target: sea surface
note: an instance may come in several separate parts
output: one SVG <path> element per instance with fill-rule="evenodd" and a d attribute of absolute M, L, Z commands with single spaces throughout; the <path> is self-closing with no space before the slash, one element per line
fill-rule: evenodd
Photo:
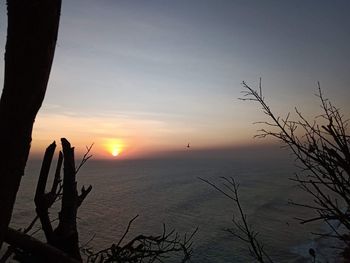
<path fill-rule="evenodd" d="M 234 203 L 210 186 L 199 179 L 200 177 L 219 185 L 223 182 L 221 177 L 233 177 L 240 185 L 239 190 L 240 200 L 249 222 L 259 234 L 258 238 L 264 243 L 265 249 L 276 262 L 312 262 L 308 252 L 311 247 L 315 249 L 319 260 L 332 258 L 325 248 L 325 242 L 309 232 L 325 232 L 325 226 L 321 224 L 300 225 L 295 218 L 308 216 L 308 211 L 288 204 L 289 199 L 299 202 L 307 201 L 308 197 L 289 178 L 293 177 L 296 170 L 292 158 L 254 158 L 234 156 L 230 158 L 171 158 L 148 160 L 115 160 L 107 161 L 89 160 L 79 172 L 77 177 L 79 189 L 83 185 L 92 185 L 93 189 L 80 208 L 78 214 L 79 235 L 81 244 L 99 250 L 119 241 L 129 222 L 134 216 L 140 215 L 133 223 L 125 241 L 129 240 L 139 234 L 153 235 L 162 233 L 164 223 L 168 230 L 174 229 L 181 234 L 189 234 L 198 227 L 198 231 L 194 237 L 192 263 L 253 262 L 246 245 L 226 231 L 233 226 L 232 221 L 233 215 L 238 216 Z M 18 196 L 11 225 L 16 228 L 25 228 L 35 215 L 33 199 L 41 162 L 29 161 Z M 57 207 L 50 212 L 51 219 L 57 218 Z M 178 262 L 175 257 L 164 262 Z M 39 232 L 33 236 L 43 238 Z"/>

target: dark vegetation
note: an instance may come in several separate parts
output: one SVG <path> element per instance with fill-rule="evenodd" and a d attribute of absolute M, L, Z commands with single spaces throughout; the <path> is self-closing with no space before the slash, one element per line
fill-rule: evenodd
<path fill-rule="evenodd" d="M 84 163 L 89 159 L 89 148 L 80 165 L 75 166 L 74 149 L 66 139 L 61 139 L 63 150 L 59 154 L 54 180 L 49 193 L 45 192 L 48 177 L 56 146 L 54 142 L 49 146 L 45 153 L 34 199 L 37 215 L 25 230 L 19 231 L 8 227 L 19 186 L 29 154 L 33 124 L 37 113 L 44 99 L 56 45 L 61 7 L 61 0 L 39 0 L 33 1 L 7 0 L 8 16 L 8 26 L 5 59 L 5 71 L 4 86 L 0 102 L 0 119 L 1 123 L 0 140 L 0 249 L 4 241 L 10 245 L 0 262 L 4 262 L 14 254 L 16 259 L 21 262 L 82 262 L 84 253 L 87 262 L 160 262 L 171 254 L 182 253 L 181 262 L 189 261 L 192 251 L 192 238 L 195 231 L 189 236 L 180 237 L 175 231 L 166 231 L 165 226 L 162 234 L 153 236 L 139 235 L 125 243 L 125 238 L 134 219 L 130 221 L 125 233 L 117 243 L 108 248 L 95 252 L 90 248 L 80 248 L 77 227 L 77 215 L 78 209 L 91 190 L 91 185 L 86 190 L 83 186 L 79 195 L 77 189 L 76 174 Z M 58 224 L 55 229 L 49 215 L 49 210 L 56 201 L 61 201 Z M 29 233 L 38 220 L 45 235 L 46 243 L 31 237 Z M 63 181 L 60 180 L 63 163 Z"/>
<path fill-rule="evenodd" d="M 53 142 L 47 149 L 43 161 L 34 199 L 37 215 L 25 230 L 19 231 L 8 227 L 17 193 L 29 153 L 33 123 L 44 98 L 54 55 L 58 31 L 61 5 L 61 0 L 38 0 L 34 1 L 8 0 L 8 27 L 5 60 L 5 71 L 4 86 L 0 102 L 0 211 L 0 249 L 4 241 L 10 245 L 0 262 L 4 262 L 13 255 L 21 262 L 82 262 L 84 258 L 88 262 L 161 262 L 173 253 L 182 255 L 180 261 L 185 262 L 189 260 L 192 252 L 192 239 L 195 232 L 188 236 L 180 237 L 176 232 L 164 230 L 160 235 L 139 235 L 126 242 L 126 237 L 135 218 L 130 221 L 123 236 L 108 248 L 96 252 L 91 248 L 80 248 L 77 227 L 77 217 L 78 209 L 93 187 L 82 188 L 79 195 L 77 189 L 76 174 L 89 157 L 90 147 L 79 166 L 75 165 L 74 149 L 66 139 L 62 139 L 62 150 L 59 154 L 53 182 L 49 193 L 45 192 L 51 164 L 56 146 Z M 296 108 L 297 120 L 291 120 L 289 113 L 284 119 L 275 115 L 265 101 L 260 86 L 258 92 L 243 82 L 245 90 L 243 100 L 257 101 L 271 121 L 261 123 L 265 126 L 256 137 L 263 138 L 270 136 L 276 138 L 291 150 L 301 168 L 301 172 L 292 179 L 304 191 L 312 197 L 312 203 L 297 203 L 290 201 L 294 205 L 313 210 L 314 217 L 299 219 L 301 224 L 323 221 L 333 230 L 331 234 L 318 233 L 318 235 L 339 240 L 344 244 L 343 256 L 348 261 L 350 252 L 350 219 L 349 215 L 350 195 L 350 165 L 349 136 L 347 132 L 348 121 L 330 101 L 324 98 L 320 88 L 318 94 L 323 112 L 310 123 Z M 222 188 L 206 181 L 233 201 L 238 207 L 239 217 L 233 220 L 234 228 L 230 230 L 233 235 L 248 244 L 252 255 L 258 262 L 273 262 L 258 239 L 258 234 L 249 224 L 238 196 L 238 186 L 233 178 L 226 178 Z M 49 209 L 57 201 L 61 202 L 58 224 L 54 226 L 49 214 Z M 33 226 L 39 221 L 47 242 L 40 241 L 30 236 Z M 316 261 L 317 253 L 310 248 L 310 256 Z M 60 178 L 63 164 L 63 182 Z M 339 222 L 339 228 L 332 223 Z"/>
<path fill-rule="evenodd" d="M 299 110 L 295 107 L 296 120 L 291 119 L 291 113 L 284 118 L 275 115 L 264 99 L 260 80 L 259 89 L 255 90 L 243 82 L 244 91 L 242 100 L 257 102 L 262 108 L 263 112 L 270 120 L 257 123 L 264 126 L 255 137 L 260 138 L 272 137 L 280 141 L 284 147 L 291 151 L 300 170 L 291 180 L 303 191 L 309 195 L 311 201 L 306 203 L 297 203 L 292 200 L 288 201 L 292 205 L 305 208 L 312 211 L 313 216 L 308 218 L 298 217 L 299 224 L 307 224 L 318 221 L 323 222 L 329 226 L 331 233 L 312 233 L 315 235 L 330 239 L 337 239 L 342 247 L 333 247 L 335 255 L 339 250 L 343 251 L 339 257 L 345 262 L 350 262 L 350 215 L 349 211 L 350 203 L 350 137 L 347 132 L 348 122 L 339 109 L 332 104 L 329 100 L 325 98 L 318 82 L 318 91 L 316 95 L 319 99 L 322 112 L 311 121 L 307 120 Z M 209 184 L 221 193 L 233 201 L 237 208 L 239 216 L 233 218 L 233 228 L 228 230 L 234 236 L 247 244 L 251 255 L 257 261 L 262 263 L 275 262 L 271 258 L 258 237 L 259 233 L 254 230 L 254 226 L 250 225 L 239 198 L 238 185 L 233 178 L 223 178 L 223 184 L 219 186 L 203 179 L 202 180 Z M 311 247 L 308 252 L 314 263 L 317 258 L 317 252 Z"/>
<path fill-rule="evenodd" d="M 309 218 L 299 218 L 300 224 L 305 224 L 317 221 L 321 221 L 327 224 L 332 231 L 331 234 L 327 233 L 314 233 L 317 235 L 332 239 L 336 239 L 340 241 L 344 244 L 344 249 L 343 256 L 348 262 L 350 258 L 350 241 L 349 237 L 350 231 L 350 216 L 349 212 L 350 202 L 350 137 L 347 132 L 348 125 L 348 121 L 339 109 L 323 96 L 319 82 L 318 85 L 318 92 L 316 95 L 319 99 L 322 112 L 311 121 L 307 120 L 299 110 L 295 107 L 296 120 L 291 119 L 289 114 L 284 118 L 275 115 L 267 104 L 263 96 L 260 82 L 258 91 L 253 89 L 244 82 L 242 83 L 245 89 L 243 100 L 258 102 L 264 113 L 270 120 L 266 122 L 261 122 L 264 126 L 255 137 L 264 138 L 269 136 L 278 139 L 286 147 L 291 150 L 300 169 L 300 173 L 295 175 L 291 180 L 298 184 L 301 190 L 306 192 L 310 196 L 312 201 L 309 203 L 297 203 L 290 201 L 291 204 L 309 209 L 313 211 L 314 216 Z M 314 250 L 310 249 L 310 254 L 314 259 L 317 255 Z"/>
<path fill-rule="evenodd" d="M 45 193 L 50 168 L 54 155 L 56 144 L 52 143 L 46 150 L 41 167 L 34 199 L 37 215 L 25 230 L 19 232 L 10 228 L 4 240 L 10 245 L 0 262 L 5 262 L 12 256 L 20 262 L 131 262 L 159 262 L 170 256 L 178 256 L 181 262 L 189 261 L 192 251 L 192 239 L 195 232 L 188 236 L 181 236 L 174 231 L 167 231 L 164 225 L 161 235 L 138 235 L 130 240 L 125 241 L 131 225 L 137 216 L 130 221 L 123 236 L 114 244 L 97 252 L 86 246 L 80 247 L 77 226 L 77 215 L 78 209 L 92 189 L 91 184 L 88 188 L 82 187 L 78 195 L 76 177 L 80 169 L 90 157 L 89 153 L 92 147 L 87 147 L 87 151 L 79 165 L 75 166 L 74 149 L 66 139 L 62 137 L 62 151 L 60 151 L 50 192 Z M 53 221 L 50 217 L 49 209 L 57 201 L 61 201 L 61 207 L 56 228 L 53 227 Z M 44 233 L 47 243 L 42 242 L 31 237 L 37 230 L 31 231 L 38 220 L 40 221 L 41 229 Z M 63 180 L 60 178 L 63 164 Z"/>
<path fill-rule="evenodd" d="M 238 209 L 238 217 L 234 216 L 232 220 L 233 228 L 226 229 L 227 231 L 240 240 L 248 245 L 248 248 L 251 256 L 257 261 L 263 263 L 267 262 L 272 263 L 273 261 L 265 250 L 263 244 L 258 238 L 258 232 L 254 230 L 253 226 L 249 224 L 248 220 L 240 201 L 238 192 L 239 186 L 232 177 L 230 178 L 223 177 L 222 180 L 223 180 L 222 187 L 218 186 L 215 184 L 205 179 L 201 178 L 200 179 L 211 186 L 219 192 L 231 200 Z"/>
<path fill-rule="evenodd" d="M 5 67 L 4 86 L 0 101 L 0 118 L 1 122 L 0 137 L 0 206 L 1 210 L 0 225 L 0 249 L 11 218 L 14 203 L 30 150 L 31 136 L 34 120 L 44 98 L 54 55 L 58 31 L 61 5 L 61 0 L 53 0 L 49 1 L 41 0 L 35 1 L 7 0 L 8 14 L 8 24 L 5 60 Z"/>

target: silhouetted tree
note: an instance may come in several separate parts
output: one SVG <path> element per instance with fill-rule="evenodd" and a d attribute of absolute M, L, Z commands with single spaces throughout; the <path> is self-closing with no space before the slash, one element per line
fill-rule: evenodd
<path fill-rule="evenodd" d="M 63 152 L 59 156 L 54 180 L 50 193 L 45 193 L 46 184 L 51 163 L 56 147 L 54 143 L 47 148 L 39 177 L 35 198 L 35 202 L 37 215 L 24 231 L 18 231 L 8 227 L 17 193 L 29 154 L 33 124 L 37 113 L 44 99 L 54 55 L 57 38 L 61 5 L 61 0 L 7 0 L 8 20 L 8 26 L 5 59 L 5 71 L 4 86 L 0 102 L 0 245 L 0 249 L 4 239 L 10 246 L 0 261 L 5 262 L 14 253 L 20 262 L 82 262 L 80 251 L 77 224 L 77 209 L 91 190 L 91 186 L 81 189 L 81 195 L 77 191 L 76 174 L 89 157 L 85 155 L 81 164 L 75 168 L 74 151 L 67 140 L 62 139 Z M 161 235 L 153 236 L 138 235 L 126 244 L 122 244 L 133 220 L 131 220 L 126 232 L 117 244 L 94 253 L 91 248 L 82 250 L 88 257 L 88 262 L 150 262 L 161 261 L 172 252 L 183 252 L 182 262 L 189 260 L 192 251 L 191 247 L 193 234 L 182 239 L 175 231 L 164 231 Z M 62 200 L 58 226 L 54 230 L 51 224 L 48 210 L 56 200 Z M 47 243 L 38 240 L 27 234 L 39 219 L 46 238 Z M 64 175 L 62 184 L 60 177 L 62 163 L 64 163 Z"/>
<path fill-rule="evenodd" d="M 83 185 L 78 195 L 76 177 L 77 173 L 90 157 L 89 153 L 93 145 L 87 147 L 87 151 L 79 165 L 75 166 L 74 149 L 66 139 L 62 138 L 62 150 L 59 154 L 53 182 L 49 192 L 45 192 L 47 185 L 48 177 L 56 146 L 55 141 L 46 149 L 39 176 L 34 200 L 37 215 L 24 231 L 18 231 L 8 228 L 4 241 L 10 245 L 4 256 L 0 259 L 0 263 L 5 263 L 14 254 L 16 259 L 21 263 L 34 262 L 66 262 L 75 263 L 83 261 L 81 251 L 85 255 L 87 263 L 98 262 L 114 262 L 123 263 L 160 262 L 171 255 L 180 257 L 179 261 L 184 262 L 188 261 L 192 253 L 192 238 L 196 231 L 189 236 L 181 236 L 174 231 L 167 231 L 164 225 L 161 235 L 138 235 L 129 241 L 125 241 L 131 225 L 137 216 L 130 221 L 125 232 L 118 242 L 97 252 L 87 244 L 80 248 L 77 227 L 77 212 L 83 201 L 92 189 L 91 185 L 86 189 Z M 61 209 L 59 213 L 58 223 L 55 230 L 48 211 L 56 201 L 61 201 Z M 30 235 L 38 231 L 31 231 L 39 218 L 41 227 L 44 233 L 47 243 L 34 239 Z M 63 180 L 61 180 L 62 163 L 63 165 Z"/>
<path fill-rule="evenodd" d="M 87 152 L 83 157 L 81 164 L 76 169 L 74 154 L 74 149 L 66 139 L 61 139 L 63 152 L 60 150 L 51 190 L 47 193 L 45 191 L 50 169 L 56 146 L 54 141 L 46 150 L 41 167 L 34 199 L 37 215 L 29 225 L 23 232 L 17 232 L 11 229 L 7 231 L 4 241 L 10 244 L 7 252 L 0 260 L 0 262 L 4 262 L 14 253 L 20 262 L 29 262 L 33 261 L 38 262 L 81 262 L 82 260 L 80 253 L 79 241 L 77 227 L 77 211 L 83 201 L 92 189 L 91 184 L 86 190 L 83 186 L 79 196 L 77 189 L 76 175 L 81 166 L 92 156 L 88 155 L 92 146 L 87 148 Z M 26 235 L 32 228 L 38 219 L 40 219 L 41 226 L 47 241 L 47 245 Z M 56 229 L 53 228 L 49 214 L 49 210 L 54 203 L 61 199 L 61 208 Z M 62 163 L 63 165 L 63 182 L 61 178 Z"/>
<path fill-rule="evenodd" d="M 238 216 L 233 216 L 232 222 L 234 227 L 226 230 L 236 238 L 247 244 L 250 254 L 257 262 L 264 263 L 273 263 L 273 261 L 264 248 L 262 241 L 258 239 L 259 232 L 255 231 L 252 225 L 248 221 L 247 215 L 245 214 L 244 209 L 241 204 L 239 196 L 239 186 L 233 178 L 222 177 L 223 183 L 219 186 L 203 178 L 198 178 L 208 184 L 232 201 L 236 207 L 238 211 Z"/>
<path fill-rule="evenodd" d="M 138 235 L 126 243 L 123 243 L 132 223 L 139 216 L 135 216 L 129 223 L 125 232 L 116 244 L 113 244 L 109 247 L 101 250 L 97 252 L 93 252 L 90 248 L 83 249 L 84 254 L 87 256 L 87 263 L 107 262 L 116 263 L 143 263 L 164 262 L 164 260 L 172 256 L 178 256 L 178 262 L 184 263 L 190 261 L 192 254 L 192 241 L 193 237 L 197 231 L 197 229 L 188 236 L 185 234 L 182 238 L 178 233 L 173 230 L 168 232 L 163 224 L 163 232 L 159 235 Z"/>
<path fill-rule="evenodd" d="M 8 21 L 7 40 L 6 46 L 4 86 L 0 102 L 0 214 L 0 248 L 11 217 L 16 196 L 24 171 L 30 148 L 32 128 L 35 118 L 44 98 L 54 55 L 57 37 L 61 5 L 61 0 L 7 0 Z"/>
<path fill-rule="evenodd" d="M 349 234 L 350 230 L 350 138 L 348 132 L 348 121 L 336 106 L 323 96 L 319 82 L 318 85 L 318 97 L 321 103 L 322 113 L 316 117 L 311 121 L 307 120 L 299 110 L 295 108 L 297 119 L 292 121 L 289 114 L 284 118 L 275 115 L 266 102 L 263 96 L 260 81 L 259 90 L 254 90 L 243 81 L 244 93 L 245 97 L 241 100 L 248 100 L 258 102 L 262 108 L 263 112 L 270 118 L 270 121 L 259 123 L 267 127 L 261 129 L 255 137 L 262 138 L 270 136 L 279 140 L 285 146 L 291 150 L 301 168 L 301 172 L 292 180 L 298 183 L 299 187 L 309 195 L 311 200 L 309 203 L 297 203 L 290 201 L 294 205 L 303 207 L 313 210 L 314 217 L 299 219 L 301 224 L 304 224 L 316 221 L 324 221 L 332 230 L 331 234 L 320 233 L 319 235 L 330 238 L 335 238 L 345 243 L 345 256 L 349 258 L 350 242 Z M 310 250 L 310 255 L 315 259 L 315 251 Z"/>
<path fill-rule="evenodd" d="M 328 99 L 324 98 L 319 83 L 317 96 L 321 103 L 322 113 L 310 122 L 295 108 L 297 120 L 291 120 L 288 113 L 285 119 L 277 116 L 273 113 L 263 97 L 260 79 L 259 90 L 254 90 L 243 81 L 244 96 L 241 100 L 258 102 L 262 107 L 263 112 L 269 117 L 271 121 L 257 122 L 269 128 L 260 129 L 255 137 L 262 138 L 269 136 L 276 138 L 286 147 L 290 149 L 298 162 L 301 171 L 292 181 L 297 182 L 299 187 L 310 196 L 311 203 L 297 203 L 290 200 L 290 204 L 310 209 L 314 212 L 314 217 L 298 219 L 302 224 L 318 221 L 324 221 L 331 229 L 332 233 L 316 233 L 316 235 L 328 238 L 335 238 L 345 243 L 343 257 L 347 263 L 350 259 L 350 157 L 350 135 L 348 135 L 348 121 L 342 114 Z M 232 235 L 247 244 L 251 255 L 255 260 L 261 263 L 273 263 L 272 259 L 264 249 L 262 242 L 258 238 L 259 233 L 254 230 L 254 226 L 250 225 L 239 198 L 238 190 L 239 186 L 233 178 L 223 178 L 222 186 L 215 184 L 205 179 L 199 178 L 233 201 L 238 211 L 238 216 L 234 216 L 232 221 L 234 227 L 228 230 Z M 316 262 L 317 255 L 315 250 L 310 247 L 309 252 L 312 262 Z"/>

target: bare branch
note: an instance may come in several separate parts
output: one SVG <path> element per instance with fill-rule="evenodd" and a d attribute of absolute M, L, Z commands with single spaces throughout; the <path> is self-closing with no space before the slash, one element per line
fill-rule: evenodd
<path fill-rule="evenodd" d="M 257 238 L 259 233 L 254 230 L 251 225 L 249 225 L 247 220 L 247 216 L 244 212 L 239 198 L 238 191 L 239 186 L 232 177 L 230 178 L 222 177 L 221 179 L 223 180 L 222 187 L 220 187 L 203 178 L 198 178 L 208 184 L 225 196 L 232 200 L 238 209 L 240 221 L 236 220 L 233 216 L 232 222 L 235 228 L 226 230 L 235 237 L 248 244 L 248 247 L 252 257 L 256 260 L 261 263 L 273 263 L 273 261 L 267 253 L 265 252 L 263 244 Z"/>
<path fill-rule="evenodd" d="M 254 101 L 259 103 L 263 111 L 271 121 L 269 122 L 259 122 L 259 124 L 268 128 L 261 128 L 256 137 L 263 138 L 270 136 L 280 141 L 290 149 L 299 163 L 301 168 L 301 175 L 292 180 L 298 183 L 300 188 L 307 193 L 313 198 L 313 204 L 299 204 L 291 201 L 292 204 L 310 209 L 315 212 L 315 216 L 300 220 L 302 224 L 317 221 L 325 221 L 328 225 L 330 221 L 337 221 L 340 225 L 344 226 L 347 232 L 350 232 L 350 216 L 349 212 L 350 204 L 350 154 L 349 150 L 350 138 L 347 133 L 348 121 L 340 112 L 329 100 L 325 98 L 318 83 L 318 94 L 316 95 L 320 101 L 322 113 L 316 116 L 312 122 L 308 121 L 297 108 L 295 109 L 297 120 L 291 120 L 289 113 L 285 119 L 277 116 L 272 112 L 262 96 L 261 85 L 261 81 L 259 84 L 259 91 L 255 91 L 243 81 L 244 97 L 242 100 Z M 342 240 L 342 236 L 334 227 L 333 231 L 335 235 L 328 235 Z"/>

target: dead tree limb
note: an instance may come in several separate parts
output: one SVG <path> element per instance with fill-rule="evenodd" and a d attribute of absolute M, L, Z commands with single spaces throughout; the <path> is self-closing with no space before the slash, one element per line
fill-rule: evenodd
<path fill-rule="evenodd" d="M 51 164 L 56 146 L 54 141 L 46 150 L 43 161 L 38 181 L 34 200 L 36 207 L 36 211 L 39 218 L 48 243 L 52 243 L 53 233 L 53 229 L 50 221 L 48 209 L 50 208 L 54 201 L 55 197 L 54 195 L 45 194 L 45 190 L 50 169 Z M 56 183 L 54 182 L 53 186 Z"/>
<path fill-rule="evenodd" d="M 64 138 L 61 139 L 62 144 L 64 159 L 63 191 L 61 210 L 59 214 L 59 222 L 58 226 L 55 230 L 55 240 L 53 245 L 69 254 L 75 258 L 81 261 L 81 258 L 79 250 L 79 243 L 76 219 L 77 216 L 78 202 L 77 184 L 75 180 L 75 169 L 74 148 L 72 148 L 69 142 Z"/>
<path fill-rule="evenodd" d="M 138 235 L 124 244 L 122 244 L 130 229 L 131 225 L 138 216 L 136 216 L 130 220 L 125 232 L 117 243 L 118 244 L 113 244 L 108 248 L 103 249 L 97 252 L 94 252 L 88 248 L 83 249 L 83 253 L 87 256 L 87 263 L 107 262 L 116 263 L 128 262 L 129 263 L 144 263 L 163 262 L 171 255 L 178 255 L 179 257 L 178 262 L 183 262 L 181 263 L 189 262 L 193 251 L 192 246 L 193 238 L 199 228 L 196 228 L 189 236 L 185 234 L 183 237 L 173 230 L 168 232 L 163 224 L 163 232 L 159 235 L 154 236 L 152 235 Z"/>
<path fill-rule="evenodd" d="M 36 257 L 40 262 L 63 263 L 79 263 L 79 261 L 71 257 L 66 253 L 58 249 L 51 245 L 42 242 L 28 235 L 14 229 L 8 228 L 8 231 L 6 232 L 4 241 L 9 244 L 13 247 L 20 248 L 24 251 Z"/>
<path fill-rule="evenodd" d="M 80 261 L 82 260 L 80 255 L 79 242 L 77 227 L 77 210 L 92 188 L 91 184 L 86 190 L 83 186 L 80 195 L 78 195 L 76 177 L 76 172 L 74 154 L 74 148 L 70 145 L 69 141 L 62 137 L 61 141 L 63 150 L 64 164 L 63 187 L 61 210 L 59 214 L 59 223 L 53 234 L 54 236 L 50 243 Z"/>
<path fill-rule="evenodd" d="M 74 258 L 77 262 L 81 262 L 77 225 L 76 221 L 78 208 L 92 189 L 91 184 L 86 190 L 83 185 L 81 194 L 78 196 L 76 178 L 76 171 L 74 161 L 74 149 L 67 140 L 62 138 L 62 144 L 64 155 L 60 150 L 55 172 L 55 176 L 49 193 L 45 193 L 45 189 L 47 185 L 47 180 L 49 175 L 50 169 L 56 146 L 55 142 L 48 146 L 45 152 L 39 176 L 34 200 L 36 207 L 37 216 L 27 228 L 22 232 L 22 235 L 11 235 L 21 239 L 29 239 L 24 234 L 28 232 L 33 226 L 38 217 L 41 223 L 41 227 L 44 232 L 47 242 L 51 246 L 65 253 L 67 257 Z M 31 251 L 31 244 L 28 248 L 28 242 L 24 240 L 11 240 L 10 246 L 5 254 L 0 260 L 0 262 L 5 262 L 14 252 L 16 257 L 21 261 L 27 262 L 28 259 L 36 261 L 43 258 L 38 259 L 35 251 Z M 52 206 L 61 196 L 62 203 L 61 210 L 59 214 L 59 224 L 54 231 L 49 216 L 49 210 Z M 43 262 L 53 262 L 55 255 L 48 251 Z M 60 177 L 63 161 L 64 163 L 64 180 L 62 186 Z M 34 250 L 41 246 L 45 250 L 45 244 L 35 244 L 40 241 L 35 240 Z M 87 155 L 84 155 L 83 162 L 86 162 Z M 92 149 L 89 147 L 88 152 Z"/>
<path fill-rule="evenodd" d="M 255 231 L 252 226 L 248 222 L 247 216 L 244 212 L 239 198 L 239 191 L 238 193 L 239 186 L 232 177 L 230 178 L 222 177 L 223 182 L 221 187 L 205 179 L 199 177 L 199 179 L 211 186 L 219 192 L 230 199 L 235 205 L 238 209 L 238 219 L 234 215 L 232 221 L 234 228 L 227 229 L 227 231 L 240 240 L 247 244 L 251 255 L 257 262 L 264 263 L 272 263 L 274 262 L 264 248 L 264 244 L 258 239 L 259 232 Z"/>

